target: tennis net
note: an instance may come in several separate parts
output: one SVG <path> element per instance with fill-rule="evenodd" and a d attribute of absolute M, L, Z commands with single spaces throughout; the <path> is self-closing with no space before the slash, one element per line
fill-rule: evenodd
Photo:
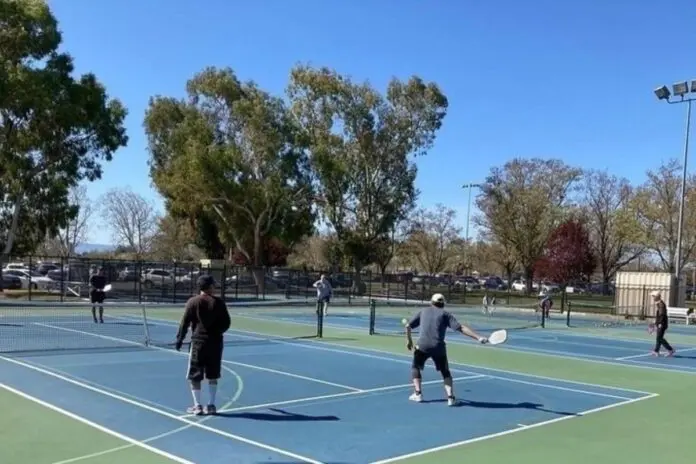
<path fill-rule="evenodd" d="M 82 350 L 106 350 L 126 348 L 144 348 L 150 346 L 169 348 L 174 346 L 179 321 L 183 312 L 183 305 L 123 303 L 105 303 L 103 323 L 94 323 L 90 303 L 30 302 L 0 301 L 0 353 L 39 352 Z M 301 305 L 259 304 L 228 305 L 234 328 L 235 317 L 253 316 L 278 321 L 295 318 L 313 320 L 315 324 L 308 324 L 301 338 L 321 336 L 321 318 L 317 317 L 315 305 Z M 227 335 L 225 344 L 245 344 L 263 341 L 258 338 L 237 338 Z M 266 339 L 270 340 L 275 336 L 269 335 Z"/>
<path fill-rule="evenodd" d="M 452 305 L 448 304 L 445 309 L 453 314 L 460 322 L 468 325 L 477 331 L 487 332 L 500 329 L 515 330 L 528 329 L 542 327 L 544 323 L 541 312 L 537 310 L 536 305 L 510 307 L 501 305 L 489 306 L 487 312 L 483 306 L 469 305 Z M 403 319 L 409 319 L 418 311 L 426 307 L 428 303 L 404 300 L 374 300 L 374 310 L 371 315 L 371 332 L 378 334 L 404 334 L 404 324 Z M 414 333 L 418 332 L 417 328 Z"/>
<path fill-rule="evenodd" d="M 584 308 L 569 305 L 567 309 L 566 318 L 566 325 L 571 328 L 624 328 L 645 327 L 647 323 L 646 318 L 645 309 L 639 307 L 625 308 L 609 307 L 600 309 L 596 308 Z"/>

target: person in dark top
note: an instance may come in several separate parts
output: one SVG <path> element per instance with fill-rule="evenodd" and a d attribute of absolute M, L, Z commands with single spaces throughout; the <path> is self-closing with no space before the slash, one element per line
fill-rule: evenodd
<path fill-rule="evenodd" d="M 105 299 L 105 293 L 104 289 L 106 285 L 106 279 L 102 268 L 99 268 L 90 278 L 90 300 L 92 304 L 92 309 L 91 309 L 93 317 L 95 323 L 103 323 L 103 315 L 104 311 L 103 307 L 103 303 Z M 97 303 L 99 306 L 99 318 L 97 321 L 96 308 Z"/>
<path fill-rule="evenodd" d="M 421 373 L 427 360 L 432 358 L 436 368 L 442 376 L 447 397 L 448 405 L 453 406 L 457 404 L 453 390 L 453 380 L 449 368 L 445 340 L 447 328 L 451 329 L 485 344 L 488 340 L 478 334 L 470 328 L 459 323 L 452 314 L 444 310 L 445 304 L 445 299 L 443 295 L 438 293 L 431 296 L 431 306 L 418 312 L 406 325 L 407 347 L 410 352 L 414 346 L 411 331 L 420 326 L 419 339 L 414 351 L 412 365 L 412 379 L 414 387 L 414 393 L 408 398 L 412 401 L 422 402 L 422 381 Z"/>
<path fill-rule="evenodd" d="M 190 383 L 194 402 L 193 406 L 187 409 L 188 414 L 200 415 L 205 414 L 211 415 L 216 414 L 215 400 L 216 396 L 218 381 L 221 377 L 224 342 L 224 333 L 230 328 L 231 322 L 229 313 L 224 300 L 213 295 L 215 282 L 212 276 L 202 275 L 198 279 L 200 294 L 189 299 L 186 304 L 185 311 L 180 323 L 175 346 L 178 352 L 181 348 L 190 326 L 192 332 L 187 377 Z M 204 378 L 208 380 L 209 392 L 209 399 L 208 404 L 204 410 L 201 403 L 201 384 Z"/>
<path fill-rule="evenodd" d="M 549 295 L 545 293 L 541 294 L 541 299 L 539 303 L 539 308 L 542 312 L 545 318 L 549 318 L 550 316 L 550 310 L 553 306 L 553 301 Z"/>
<path fill-rule="evenodd" d="M 675 351 L 665 338 L 665 334 L 668 328 L 668 317 L 666 305 L 662 299 L 660 292 L 654 291 L 650 293 L 656 306 L 655 324 L 656 342 L 655 347 L 652 353 L 653 356 L 659 356 L 661 347 L 664 347 L 668 352 L 667 356 L 674 356 Z"/>

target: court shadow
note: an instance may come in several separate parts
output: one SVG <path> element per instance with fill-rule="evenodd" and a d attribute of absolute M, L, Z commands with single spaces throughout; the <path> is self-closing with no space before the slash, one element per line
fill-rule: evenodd
<path fill-rule="evenodd" d="M 231 418 L 246 419 L 262 421 L 288 421 L 292 422 L 319 421 L 338 421 L 341 419 L 336 416 L 331 415 L 325 416 L 316 416 L 293 413 L 280 409 L 270 408 L 268 409 L 274 413 L 254 412 L 241 412 L 237 413 L 233 412 L 219 412 L 217 415 L 221 417 Z"/>
<path fill-rule="evenodd" d="M 545 408 L 543 404 L 527 402 L 512 403 L 502 402 L 488 402 L 465 400 L 458 400 L 456 407 L 468 407 L 488 409 L 525 409 L 545 412 L 561 416 L 578 416 L 578 414 L 573 412 L 559 411 Z M 434 403 L 445 402 L 445 399 L 425 400 L 425 404 L 429 402 Z"/>

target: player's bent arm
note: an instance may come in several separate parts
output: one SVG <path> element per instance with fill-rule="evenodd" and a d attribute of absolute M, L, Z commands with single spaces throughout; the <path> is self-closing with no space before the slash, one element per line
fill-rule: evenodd
<path fill-rule="evenodd" d="M 412 330 L 410 326 L 411 325 L 406 325 L 405 330 L 407 341 L 408 343 L 412 345 L 413 344 L 412 335 Z"/>

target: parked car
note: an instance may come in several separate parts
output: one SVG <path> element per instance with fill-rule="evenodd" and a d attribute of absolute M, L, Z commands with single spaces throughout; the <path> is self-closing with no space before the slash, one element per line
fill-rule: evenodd
<path fill-rule="evenodd" d="M 7 274 L 3 270 L 2 275 L 2 288 L 6 290 L 17 290 L 22 289 L 22 282 L 20 278 L 16 276 Z"/>
<path fill-rule="evenodd" d="M 490 276 L 486 278 L 482 284 L 484 288 L 494 290 L 507 290 L 507 285 L 503 279 L 497 276 Z"/>
<path fill-rule="evenodd" d="M 146 288 L 170 288 L 183 289 L 187 284 L 185 281 L 185 276 L 178 276 L 173 272 L 162 269 L 149 269 L 141 275 L 141 279 L 142 285 Z"/>
<path fill-rule="evenodd" d="M 36 271 L 31 271 L 27 269 L 22 270 L 18 269 L 7 269 L 3 271 L 3 275 L 7 275 L 14 276 L 20 279 L 22 289 L 48 289 L 52 285 L 53 281 Z"/>
<path fill-rule="evenodd" d="M 56 270 L 60 268 L 60 266 L 52 263 L 40 263 L 36 270 L 42 275 L 45 276 L 51 271 Z"/>

